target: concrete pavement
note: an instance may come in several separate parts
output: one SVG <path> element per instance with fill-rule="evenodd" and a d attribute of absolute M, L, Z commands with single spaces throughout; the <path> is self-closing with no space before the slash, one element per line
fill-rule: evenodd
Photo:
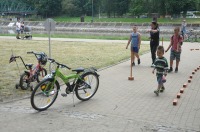
<path fill-rule="evenodd" d="M 10 132 L 14 131 L 19 132 L 30 132 L 41 131 L 48 132 L 55 131 L 62 132 L 66 131 L 73 132 L 139 132 L 151 132 L 164 131 L 173 132 L 200 131 L 200 69 L 193 76 L 192 82 L 188 84 L 178 102 L 177 106 L 173 106 L 172 103 L 183 84 L 186 83 L 193 70 L 200 66 L 200 50 L 195 50 L 191 51 L 190 49 L 200 49 L 200 43 L 184 43 L 183 47 L 183 51 L 181 55 L 181 61 L 178 73 L 172 73 L 168 74 L 166 83 L 165 84 L 166 90 L 158 97 L 152 92 L 157 88 L 156 76 L 151 73 L 152 69 L 150 66 L 151 62 L 150 53 L 145 54 L 141 56 L 141 65 L 133 67 L 133 75 L 135 79 L 134 81 L 129 81 L 128 79 L 130 72 L 130 61 L 124 62 L 112 67 L 99 71 L 100 77 L 100 86 L 95 96 L 91 100 L 84 102 L 75 99 L 75 103 L 76 107 L 73 107 L 72 102 L 72 96 L 64 97 L 59 96 L 55 103 L 47 110 L 43 112 L 38 112 L 32 109 L 29 98 L 13 102 L 0 104 L 0 126 L 2 132 Z M 164 55 L 169 60 L 170 51 Z M 164 43 L 165 49 L 169 44 Z"/>

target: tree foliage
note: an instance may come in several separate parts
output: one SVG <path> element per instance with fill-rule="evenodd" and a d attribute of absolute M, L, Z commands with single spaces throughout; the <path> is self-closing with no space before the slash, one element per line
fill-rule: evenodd
<path fill-rule="evenodd" d="M 95 15 L 97 15 L 100 11 L 103 13 L 107 14 L 108 17 L 120 17 L 127 14 L 128 13 L 132 15 L 137 16 L 145 13 L 148 14 L 154 13 L 158 13 L 161 15 L 179 15 L 182 10 L 185 15 L 187 11 L 192 10 L 200 10 L 200 0 L 36 0 L 18 0 L 30 5 L 31 5 L 37 10 L 38 14 L 43 16 L 44 17 L 58 16 L 58 15 L 62 14 L 68 16 L 79 16 L 86 15 L 91 16 L 92 14 L 92 8 L 93 7 L 94 14 Z M 92 2 L 93 1 L 93 6 L 92 6 Z"/>

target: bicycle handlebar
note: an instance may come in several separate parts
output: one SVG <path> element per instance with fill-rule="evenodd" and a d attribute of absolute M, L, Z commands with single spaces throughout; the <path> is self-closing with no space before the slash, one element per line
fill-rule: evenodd
<path fill-rule="evenodd" d="M 34 52 L 32 50 L 31 52 L 27 52 L 27 54 L 34 54 Z"/>
<path fill-rule="evenodd" d="M 29 51 L 31 52 L 27 52 L 27 54 L 31 54 L 38 55 L 42 55 L 42 53 L 37 53 L 33 51 Z"/>
<path fill-rule="evenodd" d="M 57 62 L 53 59 L 49 58 L 47 59 L 51 62 L 49 63 L 55 63 L 59 66 L 64 67 L 70 70 L 71 70 L 71 68 L 63 64 Z"/>

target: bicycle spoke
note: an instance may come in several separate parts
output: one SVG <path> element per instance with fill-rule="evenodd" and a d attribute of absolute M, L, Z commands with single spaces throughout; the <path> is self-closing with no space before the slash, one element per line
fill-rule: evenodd
<path fill-rule="evenodd" d="M 76 90 L 77 98 L 81 100 L 87 100 L 91 98 L 96 92 L 98 88 L 98 82 L 99 84 L 98 79 L 98 78 L 95 74 L 91 73 L 87 74 L 89 75 L 86 74 L 84 78 L 84 83 L 82 83 L 82 85 Z"/>
<path fill-rule="evenodd" d="M 53 82 L 47 81 L 42 82 L 44 83 L 38 84 L 38 85 L 32 94 L 32 104 L 33 108 L 35 108 L 37 110 L 44 110 L 51 106 L 53 102 L 54 102 L 57 97 L 58 93 L 57 87 Z"/>

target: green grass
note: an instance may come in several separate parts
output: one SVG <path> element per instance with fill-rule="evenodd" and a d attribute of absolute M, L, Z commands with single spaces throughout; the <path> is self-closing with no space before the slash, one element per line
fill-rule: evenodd
<path fill-rule="evenodd" d="M 52 41 L 52 57 L 59 62 L 67 65 L 72 68 L 76 68 L 81 66 L 86 68 L 91 67 L 101 68 L 115 64 L 123 60 L 130 58 L 130 50 L 125 50 L 126 44 L 122 43 L 100 43 L 78 42 L 80 43 L 74 42 L 70 42 Z M 25 63 L 31 63 L 36 64 L 37 62 L 36 58 L 32 55 L 26 54 L 26 52 L 31 51 L 35 51 L 37 52 L 42 51 L 48 54 L 48 41 L 22 40 L 13 40 L 1 39 L 0 44 L 0 98 L 0 102 L 9 98 L 23 97 L 25 95 L 31 95 L 30 90 L 23 91 L 19 89 L 15 89 L 15 84 L 19 82 L 20 75 L 17 66 L 15 62 L 9 64 L 9 59 L 11 55 L 11 48 L 15 54 L 13 55 L 18 55 L 23 57 Z M 149 51 L 149 45 L 142 45 L 140 53 L 142 54 L 147 51 Z M 25 69 L 21 61 L 17 60 L 19 67 L 21 75 Z M 70 71 L 63 70 L 66 75 Z M 49 63 L 46 67 L 48 68 Z"/>
<path fill-rule="evenodd" d="M 129 38 L 129 36 L 107 36 L 103 35 L 105 36 L 101 35 L 92 35 L 76 34 L 52 34 L 51 37 L 54 38 L 73 38 L 88 39 L 95 39 L 110 40 L 128 40 Z M 34 38 L 35 37 L 48 37 L 48 35 L 46 34 L 32 34 Z M 0 34 L 0 36 L 15 36 L 15 34 Z M 142 36 L 142 41 L 149 41 L 148 37 Z"/>
<path fill-rule="evenodd" d="M 120 22 L 137 23 L 148 23 L 152 21 L 152 18 L 101 18 L 99 19 L 98 17 L 94 17 L 94 22 Z M 60 22 L 80 22 L 80 17 L 73 17 L 59 16 L 61 17 L 57 17 L 53 18 L 55 21 Z M 181 23 L 183 19 L 181 18 L 170 20 L 172 19 L 166 18 L 158 18 L 158 22 L 161 23 L 179 23 L 179 24 Z M 193 18 L 188 18 L 186 19 L 187 23 L 198 23 L 196 24 L 200 23 L 200 18 L 192 19 Z M 92 18 L 93 17 L 86 16 L 85 18 L 85 22 L 91 22 Z"/>

